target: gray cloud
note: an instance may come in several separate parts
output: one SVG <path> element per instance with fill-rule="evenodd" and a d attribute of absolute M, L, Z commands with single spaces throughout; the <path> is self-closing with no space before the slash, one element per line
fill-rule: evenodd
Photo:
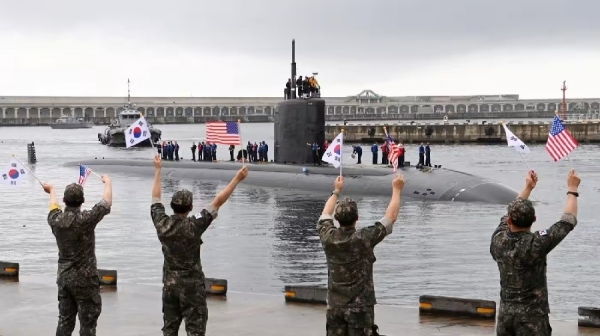
<path fill-rule="evenodd" d="M 600 1 L 590 0 L 505 0 L 501 1 L 481 0 L 375 0 L 367 1 L 345 0 L 307 0 L 289 1 L 275 0 L 163 1 L 157 2 L 96 0 L 92 1 L 65 0 L 57 1 L 0 0 L 0 25 L 4 30 L 28 34 L 54 35 L 75 32 L 90 32 L 92 38 L 122 37 L 144 42 L 149 49 L 172 50 L 164 47 L 172 45 L 192 50 L 239 54 L 258 57 L 289 58 L 291 38 L 296 38 L 299 55 L 305 58 L 318 58 L 329 64 L 339 64 L 340 70 L 349 68 L 353 64 L 372 64 L 364 67 L 370 71 L 399 70 L 409 68 L 418 62 L 479 51 L 513 50 L 517 53 L 529 48 L 551 48 L 596 49 L 594 42 L 600 34 L 600 21 L 596 19 L 600 9 Z"/>

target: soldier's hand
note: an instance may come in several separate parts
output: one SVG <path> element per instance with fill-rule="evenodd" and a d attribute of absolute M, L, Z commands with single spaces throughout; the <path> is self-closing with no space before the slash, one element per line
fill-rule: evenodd
<path fill-rule="evenodd" d="M 248 170 L 247 166 L 243 166 L 236 174 L 236 180 L 239 182 L 243 181 L 247 176 L 248 174 Z"/>
<path fill-rule="evenodd" d="M 526 183 L 527 188 L 532 189 L 534 189 L 538 181 L 538 177 L 536 173 L 532 170 L 531 170 L 527 172 Z"/>
<path fill-rule="evenodd" d="M 334 190 L 338 191 L 342 191 L 344 186 L 344 180 L 342 176 L 338 176 L 335 180 L 334 183 Z"/>
<path fill-rule="evenodd" d="M 398 190 L 402 190 L 404 186 L 404 182 L 405 182 L 402 174 L 398 174 L 394 179 L 392 183 L 394 189 Z"/>
<path fill-rule="evenodd" d="M 51 192 L 54 188 L 53 186 L 47 183 L 43 183 L 45 184 L 42 184 L 42 187 L 45 192 L 49 194 L 51 193 Z"/>
<path fill-rule="evenodd" d="M 581 181 L 581 180 L 577 174 L 576 174 L 575 170 L 571 169 L 568 176 L 567 180 L 567 184 L 569 191 L 577 191 L 579 185 Z"/>
<path fill-rule="evenodd" d="M 110 183 L 111 182 L 111 178 L 107 175 L 102 175 L 101 178 L 102 182 L 106 184 L 106 183 Z"/>
<path fill-rule="evenodd" d="M 154 163 L 155 169 L 160 169 L 161 167 L 161 157 L 157 154 L 155 154 L 154 159 Z"/>

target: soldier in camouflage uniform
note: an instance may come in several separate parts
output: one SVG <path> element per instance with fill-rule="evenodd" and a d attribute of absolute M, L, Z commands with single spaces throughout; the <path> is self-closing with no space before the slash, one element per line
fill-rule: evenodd
<path fill-rule="evenodd" d="M 189 190 L 179 190 L 174 193 L 170 205 L 174 213 L 171 217 L 165 213 L 165 208 L 161 201 L 161 159 L 157 154 L 154 159 L 155 169 L 154 183 L 152 194 L 151 216 L 161 244 L 164 257 L 163 274 L 163 285 L 162 300 L 164 325 L 162 329 L 164 336 L 177 336 L 182 319 L 185 319 L 185 327 L 188 336 L 205 336 L 208 314 L 206 300 L 205 279 L 201 264 L 200 249 L 202 242 L 201 236 L 208 228 L 213 220 L 217 218 L 219 208 L 228 200 L 238 184 L 246 178 L 248 171 L 246 165 L 239 170 L 228 186 L 217 195 L 212 202 L 195 215 L 187 216 L 193 208 L 193 196 Z"/>
<path fill-rule="evenodd" d="M 338 203 L 338 198 L 344 186 L 344 179 L 340 176 L 335 180 L 333 192 L 326 204 L 317 225 L 317 230 L 325 252 L 328 268 L 327 322 L 326 326 L 327 336 L 373 336 L 378 335 L 377 327 L 374 322 L 374 307 L 376 302 L 373 278 L 373 264 L 376 260 L 374 253 L 375 246 L 391 233 L 400 209 L 400 196 L 404 183 L 403 176 L 398 176 L 393 180 L 392 197 L 384 217 L 373 225 L 356 230 L 356 223 L 358 219 L 358 211 L 356 202 L 348 198 Z M 333 218 L 338 221 L 340 227 L 335 227 Z"/>
<path fill-rule="evenodd" d="M 579 178 L 572 169 L 568 175 L 567 184 L 568 188 L 566 205 L 560 220 L 548 229 L 535 232 L 531 232 L 531 227 L 536 219 L 534 207 L 528 199 L 531 192 L 535 187 L 538 179 L 536 173 L 529 171 L 526 180 L 526 185 L 517 198 L 508 207 L 507 214 L 502 217 L 499 225 L 492 235 L 490 250 L 493 259 L 497 262 L 500 274 L 501 294 L 500 309 L 496 329 L 498 336 L 548 336 L 553 332 L 549 322 L 549 315 L 548 291 L 546 277 L 546 269 L 547 255 L 573 230 L 577 223 L 577 190 L 580 182 Z"/>
<path fill-rule="evenodd" d="M 42 184 L 44 191 L 50 194 L 50 209 L 47 220 L 56 239 L 59 255 L 57 277 L 59 309 L 59 320 L 55 336 L 71 336 L 75 327 L 77 314 L 79 315 L 80 325 L 80 335 L 95 336 L 96 332 L 97 321 L 101 313 L 102 304 L 99 292 L 99 282 L 95 252 L 95 227 L 111 211 L 112 199 L 112 186 L 110 178 L 106 175 L 101 177 L 105 185 L 103 199 L 90 210 L 82 211 L 81 206 L 84 202 L 84 192 L 82 186 L 74 183 L 67 186 L 64 193 L 63 199 L 65 206 L 64 212 L 57 201 L 54 187 L 48 184 Z"/>

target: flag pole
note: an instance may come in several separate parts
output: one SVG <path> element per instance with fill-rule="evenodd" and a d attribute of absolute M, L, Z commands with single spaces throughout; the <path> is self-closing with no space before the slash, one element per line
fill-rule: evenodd
<path fill-rule="evenodd" d="M 342 171 L 343 163 L 343 145 L 341 149 L 340 147 L 340 177 L 343 177 Z M 343 141 L 344 137 L 343 135 L 344 131 L 343 127 L 341 130 L 342 136 L 342 144 L 344 143 Z"/>
<path fill-rule="evenodd" d="M 526 164 L 529 170 L 533 171 L 533 170 L 527 161 L 524 157 L 521 152 L 518 152 L 522 159 Z"/>
<path fill-rule="evenodd" d="M 33 177 L 37 179 L 41 186 L 43 183 L 28 167 L 13 154 L 12 157 L 18 161 Z"/>
<path fill-rule="evenodd" d="M 242 157 L 241 156 L 243 166 L 245 166 L 245 161 L 243 153 L 244 150 L 243 145 L 241 130 L 241 119 L 239 119 L 237 120 L 238 124 L 238 131 L 240 140 L 240 144 Z M 247 152 L 248 157 L 251 154 Z"/>
<path fill-rule="evenodd" d="M 148 128 L 149 136 L 149 140 L 154 151 L 155 148 L 152 137 L 152 134 L 149 128 L 148 123 L 144 116 L 142 112 L 140 112 L 141 117 L 143 117 L 146 125 L 146 128 Z M 156 154 L 155 152 L 154 154 Z"/>

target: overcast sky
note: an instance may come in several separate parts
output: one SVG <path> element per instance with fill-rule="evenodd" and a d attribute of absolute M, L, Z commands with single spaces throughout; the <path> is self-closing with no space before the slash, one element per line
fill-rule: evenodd
<path fill-rule="evenodd" d="M 522 98 L 560 98 L 562 81 L 567 79 L 568 97 L 599 97 L 600 62 L 600 0 L 370 0 L 219 0 L 215 1 L 47 0 L 0 0 L 0 95 L 122 96 L 127 94 L 127 78 L 131 79 L 133 96 L 282 96 L 285 83 L 290 76 L 291 39 L 296 38 L 296 57 L 299 76 L 317 72 L 324 96 L 349 96 L 368 88 L 382 95 L 445 95 L 520 94 Z"/>

